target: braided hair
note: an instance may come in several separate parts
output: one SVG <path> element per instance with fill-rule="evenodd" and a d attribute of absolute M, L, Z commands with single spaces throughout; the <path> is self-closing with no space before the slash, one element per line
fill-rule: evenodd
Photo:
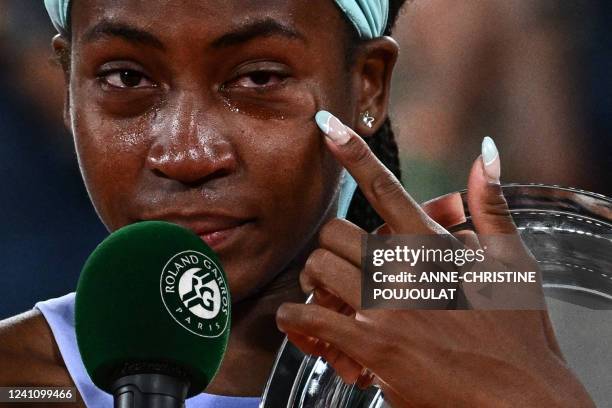
<path fill-rule="evenodd" d="M 398 179 L 401 179 L 401 174 L 398 149 L 391 123 L 389 118 L 387 117 L 380 128 L 372 137 L 366 138 L 367 143 L 375 155 Z M 384 222 L 367 201 L 362 191 L 358 188 L 355 193 L 348 211 L 347 219 L 368 232 L 372 231 Z M 389 9 L 389 17 L 385 31 L 385 35 L 391 35 L 392 29 L 396 21 L 400 10 L 407 0 L 390 0 Z M 349 53 L 352 54 L 352 50 L 359 45 L 360 39 L 357 35 L 356 30 L 351 27 L 350 29 L 352 33 Z"/>

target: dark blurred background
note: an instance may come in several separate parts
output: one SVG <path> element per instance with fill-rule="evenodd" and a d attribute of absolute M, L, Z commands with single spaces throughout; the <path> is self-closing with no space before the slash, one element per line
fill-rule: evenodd
<path fill-rule="evenodd" d="M 80 270 L 89 253 L 106 234 L 89 201 L 81 179 L 71 137 L 64 128 L 62 119 L 63 87 L 61 70 L 52 62 L 51 39 L 54 33 L 41 0 L 0 0 L 0 139 L 0 151 L 3 186 L 0 195 L 0 232 L 0 257 L 3 261 L 3 268 L 0 274 L 0 319 L 32 308 L 36 301 L 58 296 L 74 291 Z"/>
<path fill-rule="evenodd" d="M 481 139 L 488 134 L 495 139 L 502 157 L 502 182 L 535 182 L 572 186 L 612 196 L 612 139 L 612 55 L 611 50 L 612 2 L 605 0 L 489 0 L 485 1 L 413 0 L 405 8 L 394 34 L 402 49 L 394 79 L 392 118 L 400 144 L 404 186 L 419 202 L 465 187 L 469 166 L 479 153 Z M 73 292 L 84 259 L 106 233 L 91 205 L 81 181 L 72 141 L 62 122 L 63 87 L 61 70 L 52 61 L 50 41 L 54 33 L 41 0 L 0 0 L 0 151 L 3 186 L 0 195 L 0 256 L 4 263 L 0 276 L 0 319 L 31 308 L 36 301 Z"/>

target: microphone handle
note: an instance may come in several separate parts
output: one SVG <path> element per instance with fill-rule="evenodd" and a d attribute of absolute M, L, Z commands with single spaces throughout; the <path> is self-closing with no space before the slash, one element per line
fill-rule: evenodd
<path fill-rule="evenodd" d="M 183 379 L 157 373 L 153 374 L 145 374 L 141 373 L 121 377 L 113 383 L 114 408 L 183 408 L 185 399 L 189 388 L 189 382 Z"/>

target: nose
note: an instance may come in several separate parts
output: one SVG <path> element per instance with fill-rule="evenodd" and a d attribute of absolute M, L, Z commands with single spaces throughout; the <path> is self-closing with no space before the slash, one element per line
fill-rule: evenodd
<path fill-rule="evenodd" d="M 236 170 L 237 160 L 231 141 L 225 136 L 226 130 L 222 128 L 222 123 L 203 107 L 202 103 L 197 104 L 195 98 L 181 97 L 176 100 L 174 106 L 167 105 L 159 110 L 154 121 L 154 140 L 151 145 L 147 159 L 147 165 L 152 172 L 160 177 L 176 180 L 186 185 L 198 185 L 213 179 L 225 176 Z"/>

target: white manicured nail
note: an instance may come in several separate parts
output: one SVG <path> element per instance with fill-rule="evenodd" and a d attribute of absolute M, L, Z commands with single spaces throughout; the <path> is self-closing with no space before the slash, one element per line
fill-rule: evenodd
<path fill-rule="evenodd" d="M 333 142 L 338 145 L 344 145 L 349 141 L 351 134 L 347 130 L 340 120 L 330 113 L 324 110 L 320 110 L 315 116 L 316 123 L 323 133 Z"/>
<path fill-rule="evenodd" d="M 492 138 L 488 136 L 485 136 L 482 142 L 482 156 L 483 166 L 485 174 L 490 182 L 498 184 L 500 183 L 500 176 L 501 170 L 499 153 L 497 148 Z"/>

